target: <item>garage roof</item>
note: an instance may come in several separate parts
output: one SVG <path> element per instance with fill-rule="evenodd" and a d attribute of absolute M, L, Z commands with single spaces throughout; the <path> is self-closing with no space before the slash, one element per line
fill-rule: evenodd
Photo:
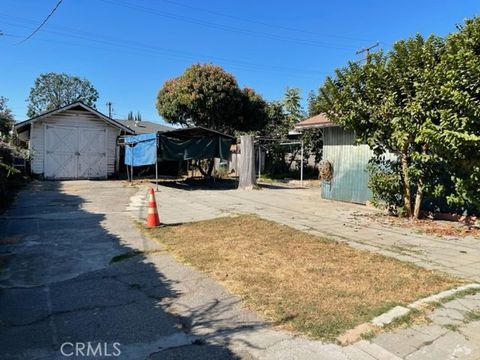
<path fill-rule="evenodd" d="M 58 113 L 69 110 L 82 110 L 90 112 L 94 114 L 106 122 L 124 131 L 129 134 L 133 134 L 135 132 L 133 130 L 117 121 L 103 114 L 97 110 L 79 101 L 74 103 L 70 104 L 64 106 L 41 114 L 25 121 L 15 124 L 15 130 L 19 133 L 35 122 Z"/>

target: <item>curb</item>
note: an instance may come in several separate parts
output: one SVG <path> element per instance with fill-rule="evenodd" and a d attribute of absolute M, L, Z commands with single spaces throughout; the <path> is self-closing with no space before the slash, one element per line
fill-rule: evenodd
<path fill-rule="evenodd" d="M 397 306 L 390 310 L 376 317 L 369 322 L 361 324 L 339 336 L 337 339 L 343 346 L 357 341 L 363 335 L 382 328 L 399 318 L 406 315 L 415 310 L 421 310 L 431 303 L 438 302 L 445 298 L 452 296 L 460 292 L 471 289 L 480 289 L 480 283 L 472 283 L 435 294 L 416 301 L 406 306 Z"/>

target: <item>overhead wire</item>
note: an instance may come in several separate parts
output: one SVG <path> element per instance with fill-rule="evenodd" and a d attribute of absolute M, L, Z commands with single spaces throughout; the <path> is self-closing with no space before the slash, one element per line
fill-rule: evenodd
<path fill-rule="evenodd" d="M 33 30 L 33 32 L 24 39 L 19 42 L 18 44 L 21 44 L 25 42 L 35 35 L 47 22 L 50 18 L 55 12 L 63 1 L 64 0 L 59 0 L 55 6 L 47 16 L 41 23 L 38 27 Z"/>
<path fill-rule="evenodd" d="M 44 33 L 64 36 L 99 44 L 116 47 L 125 53 L 124 49 L 132 50 L 138 53 L 139 51 L 143 54 L 165 54 L 168 56 L 190 60 L 198 60 L 199 57 L 220 61 L 251 70 L 270 71 L 281 73 L 290 72 L 295 73 L 300 76 L 308 76 L 319 75 L 323 73 L 317 70 L 300 69 L 275 65 L 269 65 L 250 62 L 203 54 L 196 54 L 184 51 L 168 49 L 128 40 L 101 36 L 76 29 L 63 26 L 53 26 L 48 30 L 44 31 Z M 3 23 L 16 27 L 26 28 L 32 20 L 23 18 L 9 16 L 14 22 L 3 21 Z M 85 44 L 75 44 L 71 42 L 67 43 L 54 40 L 42 39 L 42 41 L 62 43 L 66 45 L 85 46 Z M 10 34 L 11 37 L 16 37 L 17 35 Z M 0 13 L 0 17 L 7 15 Z"/>
<path fill-rule="evenodd" d="M 186 4 L 171 0 L 160 0 L 163 2 L 171 4 L 177 6 L 207 13 L 217 16 L 228 18 L 239 21 L 249 23 L 260 25 L 267 27 L 274 28 L 294 32 L 308 34 L 316 36 L 327 37 L 349 40 L 361 42 L 371 42 L 374 40 L 370 39 L 358 38 L 349 36 L 327 33 L 323 33 L 301 29 L 289 26 L 274 24 L 248 18 L 245 18 L 216 11 Z"/>
<path fill-rule="evenodd" d="M 356 49 L 356 47 L 350 46 L 340 46 L 336 44 L 321 42 L 315 40 L 311 40 L 287 37 L 261 31 L 250 30 L 212 22 L 201 19 L 192 18 L 161 10 L 120 0 L 99 0 L 105 3 L 134 10 L 161 17 L 198 25 L 228 32 L 251 36 L 292 43 L 337 50 L 352 51 Z"/>

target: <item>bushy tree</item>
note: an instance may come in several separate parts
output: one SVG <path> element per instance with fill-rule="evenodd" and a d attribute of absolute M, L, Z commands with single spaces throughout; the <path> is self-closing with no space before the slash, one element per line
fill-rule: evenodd
<path fill-rule="evenodd" d="M 12 126 L 14 122 L 14 119 L 13 114 L 11 110 L 7 105 L 8 99 L 2 96 L 0 96 L 0 135 L 7 136 L 8 136 L 10 131 L 12 130 Z"/>
<path fill-rule="evenodd" d="M 318 111 L 325 112 L 334 121 L 349 129 L 355 130 L 358 140 L 368 144 L 379 154 L 388 151 L 397 154 L 400 159 L 403 201 L 406 214 L 418 217 L 423 197 L 427 195 L 435 197 L 446 196 L 450 205 L 480 206 L 480 78 L 480 19 L 467 20 L 457 31 L 444 39 L 432 36 L 426 39 L 419 35 L 413 38 L 395 43 L 392 50 L 386 54 L 380 52 L 370 55 L 365 65 L 351 63 L 346 67 L 336 71 L 336 76 L 328 78 L 322 87 L 316 106 Z M 445 171 L 450 177 L 454 187 L 446 193 L 451 184 L 445 180 Z"/>
<path fill-rule="evenodd" d="M 269 172 L 275 175 L 282 174 L 286 174 L 290 169 L 299 151 L 299 146 L 295 145 L 290 147 L 279 144 L 288 140 L 288 136 L 290 131 L 294 130 L 294 126 L 305 117 L 305 113 L 301 105 L 300 89 L 287 87 L 282 101 L 274 101 L 269 104 L 267 114 L 269 120 L 261 132 L 261 135 L 269 139 L 265 144 L 269 152 L 270 164 Z M 287 154 L 291 155 L 287 158 Z"/>
<path fill-rule="evenodd" d="M 86 79 L 62 73 L 55 73 L 43 73 L 35 80 L 34 85 L 31 89 L 28 100 L 28 109 L 27 114 L 30 118 L 36 116 L 44 112 L 52 110 L 75 102 L 80 101 L 89 106 L 94 107 L 99 95 L 97 91 L 90 82 Z"/>
<path fill-rule="evenodd" d="M 392 50 L 387 54 L 380 52 L 370 55 L 365 65 L 350 62 L 347 67 L 337 70 L 335 77 L 328 77 L 320 90 L 317 105 L 318 110 L 327 114 L 330 119 L 348 129 L 354 130 L 359 141 L 369 144 L 379 155 L 387 151 L 399 155 L 402 172 L 402 189 L 405 212 L 407 216 L 419 216 L 421 200 L 426 189 L 427 179 L 433 176 L 435 164 L 439 159 L 432 147 L 430 139 L 426 135 L 431 127 L 432 121 L 431 114 L 436 102 L 429 92 L 432 81 L 432 70 L 439 64 L 443 49 L 443 42 L 439 38 L 432 36 L 426 39 L 418 35 L 413 38 L 395 43 Z M 415 206 L 413 206 L 412 189 L 415 185 L 416 191 Z"/>
<path fill-rule="evenodd" d="M 448 36 L 445 42 L 445 49 L 440 63 L 434 70 L 434 80 L 430 88 L 430 96 L 435 98 L 435 113 L 431 115 L 437 119 L 431 126 L 430 131 L 426 134 L 431 140 L 438 154 L 442 158 L 450 172 L 456 190 L 447 196 L 449 203 L 456 205 L 473 204 L 480 210 L 480 18 L 476 17 L 465 21 L 464 25 L 458 27 L 459 31 Z"/>
<path fill-rule="evenodd" d="M 194 64 L 185 70 L 182 75 L 167 81 L 158 92 L 156 106 L 159 113 L 167 122 L 189 126 L 202 126 L 229 133 L 236 131 L 251 131 L 261 128 L 266 119 L 265 117 L 266 105 L 262 98 L 251 89 L 240 89 L 235 78 L 219 66 L 208 64 Z"/>

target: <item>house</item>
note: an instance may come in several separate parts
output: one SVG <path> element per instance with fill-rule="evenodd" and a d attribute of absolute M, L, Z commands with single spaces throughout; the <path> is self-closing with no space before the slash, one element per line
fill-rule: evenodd
<path fill-rule="evenodd" d="M 46 179 L 79 179 L 106 178 L 115 173 L 118 168 L 119 158 L 119 152 L 116 139 L 121 135 L 134 134 L 133 130 L 121 123 L 80 102 L 76 102 L 42 114 L 25 121 L 16 124 L 14 128 L 20 139 L 27 141 L 32 158 L 31 163 L 31 172 Z"/>
<path fill-rule="evenodd" d="M 172 130 L 174 130 L 174 128 L 156 123 L 148 121 L 142 120 L 143 121 L 125 120 L 117 119 L 118 122 L 127 127 L 131 130 L 137 135 L 149 133 L 160 133 Z"/>
<path fill-rule="evenodd" d="M 367 166 L 370 159 L 375 155 L 368 145 L 364 144 L 356 144 L 354 131 L 344 129 L 337 124 L 332 123 L 324 114 L 320 114 L 297 123 L 294 127 L 298 130 L 316 128 L 321 129 L 323 133 L 323 161 L 327 161 L 332 165 L 333 173 L 330 181 L 322 181 L 321 190 L 321 198 L 355 203 L 366 204 L 371 198 L 372 194 L 368 186 L 368 179 Z M 393 155 L 386 154 L 387 158 L 388 157 Z"/>

